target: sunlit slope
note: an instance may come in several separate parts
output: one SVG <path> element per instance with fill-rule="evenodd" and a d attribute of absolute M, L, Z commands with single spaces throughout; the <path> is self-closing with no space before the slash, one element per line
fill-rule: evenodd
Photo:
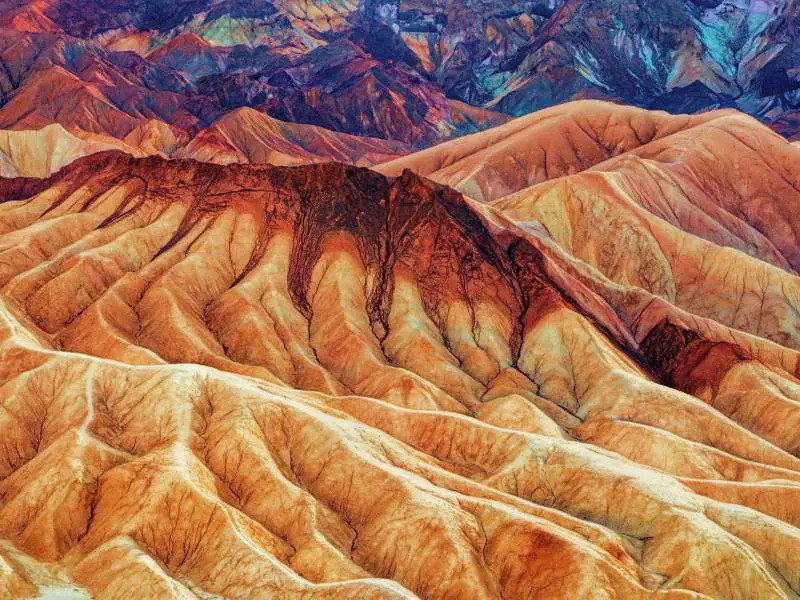
<path fill-rule="evenodd" d="M 479 201 L 491 201 L 541 182 L 576 173 L 652 142 L 732 113 L 732 111 L 722 111 L 690 116 L 650 111 L 598 101 L 587 100 L 567 103 L 539 111 L 485 131 L 441 144 L 378 166 L 377 170 L 391 176 L 398 175 L 406 168 L 455 188 Z"/>
<path fill-rule="evenodd" d="M 199 132 L 188 144 L 177 151 L 174 156 L 222 164 L 239 163 L 270 164 L 284 166 L 329 161 L 368 165 L 378 163 L 409 152 L 408 148 L 403 143 L 333 132 L 317 126 L 282 122 L 250 108 L 242 108 L 230 112 L 222 117 L 210 127 Z"/>
<path fill-rule="evenodd" d="M 52 124 L 37 130 L 0 130 L 0 177 L 46 177 L 57 171 L 77 158 L 107 150 L 121 150 L 137 156 L 144 153 L 122 141 L 106 136 L 91 135 L 84 132 L 71 133 L 58 124 Z"/>
<path fill-rule="evenodd" d="M 800 303 L 800 280 L 796 275 L 800 262 L 798 250 L 800 191 L 800 150 L 746 117 L 730 115 L 650 144 L 578 174 L 548 181 L 498 200 L 494 205 L 520 224 L 543 229 L 570 254 L 591 265 L 622 286 L 643 288 L 688 311 L 795 349 L 800 344 L 798 310 Z"/>

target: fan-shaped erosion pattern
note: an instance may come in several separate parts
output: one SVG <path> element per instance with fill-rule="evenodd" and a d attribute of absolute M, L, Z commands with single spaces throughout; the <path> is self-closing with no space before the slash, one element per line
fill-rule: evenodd
<path fill-rule="evenodd" d="M 395 178 L 336 164 L 289 167 L 206 164 L 108 152 L 77 160 L 48 180 L 0 180 L 0 439 L 0 596 L 29 598 L 54 589 L 94 598 L 179 598 L 669 598 L 796 599 L 800 590 L 800 387 L 796 350 L 685 311 L 646 290 L 624 292 L 616 283 L 565 254 L 548 236 L 519 228 L 497 211 L 407 171 Z"/>

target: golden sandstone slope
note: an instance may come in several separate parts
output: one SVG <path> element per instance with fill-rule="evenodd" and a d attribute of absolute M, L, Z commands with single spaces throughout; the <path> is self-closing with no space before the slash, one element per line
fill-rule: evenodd
<path fill-rule="evenodd" d="M 108 150 L 121 150 L 136 156 L 145 155 L 138 149 L 112 137 L 82 132 L 70 132 L 58 123 L 54 123 L 37 130 L 0 130 L 0 177 L 47 177 L 71 162 L 84 156 Z"/>
<path fill-rule="evenodd" d="M 477 200 L 487 202 L 542 182 L 581 171 L 652 142 L 726 115 L 739 114 L 732 111 L 719 111 L 695 115 L 672 115 L 592 100 L 585 100 L 562 104 L 521 117 L 494 128 L 437 145 L 422 151 L 379 165 L 376 170 L 390 176 L 399 175 L 406 168 L 454 188 Z"/>
<path fill-rule="evenodd" d="M 80 159 L 47 180 L 0 180 L 0 475 L 0 596 L 31 597 L 51 592 L 103 599 L 140 598 L 645 598 L 796 599 L 800 597 L 800 371 L 790 315 L 794 267 L 781 244 L 791 229 L 776 227 L 722 249 L 736 221 L 709 216 L 721 229 L 705 232 L 689 195 L 673 223 L 632 198 L 652 183 L 640 182 L 616 218 L 632 218 L 656 242 L 626 248 L 632 261 L 662 251 L 636 268 L 654 280 L 670 275 L 674 292 L 693 281 L 673 274 L 694 257 L 694 243 L 722 252 L 709 261 L 761 266 L 788 291 L 763 304 L 763 325 L 748 328 L 678 301 L 663 289 L 623 278 L 599 260 L 633 234 L 622 228 L 617 239 L 554 192 L 516 186 L 521 195 L 498 203 L 521 222 L 406 170 L 393 179 L 365 169 L 332 164 L 295 167 L 217 165 L 108 152 Z M 582 157 L 574 172 L 595 165 L 604 181 L 628 163 L 688 164 L 694 153 L 727 152 L 734 144 L 693 136 L 609 167 L 615 148 Z M 710 192 L 703 214 L 722 214 L 730 198 Z M 778 165 L 770 163 L 759 185 L 783 185 Z M 773 209 L 789 216 L 798 198 L 789 194 Z M 679 135 L 686 128 L 669 125 L 647 139 Z M 578 237 L 578 223 L 596 228 L 598 238 Z M 611 195 L 596 207 L 608 212 L 624 197 Z M 667 254 L 681 234 L 685 253 Z M 750 223 L 753 208 L 742 209 L 740 221 Z"/>
<path fill-rule="evenodd" d="M 123 137 L 117 138 L 72 127 L 68 130 L 58 123 L 51 123 L 39 129 L 23 130 L 0 129 L 0 177 L 47 177 L 78 158 L 109 150 L 119 150 L 134 156 L 156 156 L 193 159 L 220 164 L 240 163 L 269 164 L 284 166 L 333 161 L 368 166 L 387 161 L 408 152 L 409 148 L 401 142 L 343 134 L 312 125 L 283 122 L 249 108 L 240 108 L 225 114 L 207 128 L 201 130 L 192 137 L 158 119 L 142 119 Z"/>

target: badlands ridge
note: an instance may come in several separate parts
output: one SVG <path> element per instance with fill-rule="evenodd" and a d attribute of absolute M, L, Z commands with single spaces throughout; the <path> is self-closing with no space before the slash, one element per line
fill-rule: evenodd
<path fill-rule="evenodd" d="M 334 164 L 287 166 L 216 164 L 106 151 L 77 159 L 47 179 L 0 179 L 0 597 L 15 597 L 136 598 L 395 598 L 800 599 L 800 254 L 800 150 L 749 118 L 730 112 L 680 117 L 584 101 L 546 111 L 370 169 Z"/>

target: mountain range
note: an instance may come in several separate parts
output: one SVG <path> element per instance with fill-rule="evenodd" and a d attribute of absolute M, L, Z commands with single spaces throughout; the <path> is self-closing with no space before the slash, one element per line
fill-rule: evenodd
<path fill-rule="evenodd" d="M 42 600 L 379 599 L 800 600 L 800 9 L 794 0 L 434 0 L 0 0 L 0 598 Z"/>
<path fill-rule="evenodd" d="M 417 149 L 572 99 L 595 98 L 681 113 L 729 107 L 751 114 L 792 139 L 797 133 L 800 98 L 800 47 L 796 33 L 800 24 L 800 6 L 793 0 L 542 0 L 491 2 L 483 0 L 428 2 L 405 0 L 350 2 L 346 1 L 190 0 L 134 3 L 115 0 L 1 0 L 0 5 L 0 129 L 38 129 L 52 123 L 122 139 L 147 120 L 158 119 L 190 138 L 232 110 L 248 107 L 282 121 L 320 126 L 333 131 L 400 142 Z"/>

